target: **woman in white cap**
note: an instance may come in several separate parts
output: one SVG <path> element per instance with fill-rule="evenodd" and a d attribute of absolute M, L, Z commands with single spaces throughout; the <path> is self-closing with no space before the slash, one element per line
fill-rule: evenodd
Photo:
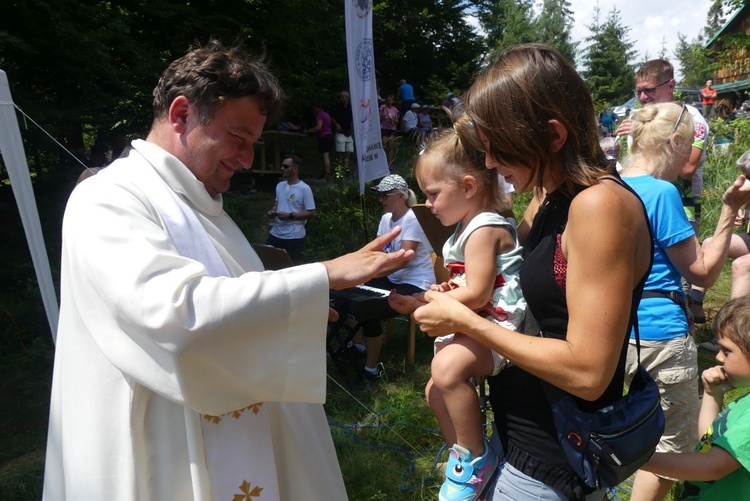
<path fill-rule="evenodd" d="M 391 270 L 387 276 L 379 277 L 369 281 L 367 285 L 390 291 L 394 289 L 401 294 L 408 295 L 426 290 L 435 282 L 434 269 L 430 254 L 433 250 L 423 230 L 410 207 L 416 202 L 416 196 L 402 176 L 392 174 L 383 178 L 378 185 L 372 188 L 377 194 L 384 211 L 376 234 L 381 235 L 386 233 L 395 226 L 401 226 L 402 230 L 398 237 L 384 248 L 383 252 L 394 252 L 400 249 L 412 249 L 415 255 L 412 259 Z M 367 350 L 365 369 L 365 377 L 374 378 L 380 375 L 378 359 L 382 343 L 382 328 L 380 321 L 364 322 L 362 332 Z"/>

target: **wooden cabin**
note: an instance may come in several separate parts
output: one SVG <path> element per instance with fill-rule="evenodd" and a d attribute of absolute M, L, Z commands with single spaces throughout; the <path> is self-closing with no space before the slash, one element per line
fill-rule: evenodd
<path fill-rule="evenodd" d="M 726 117 L 734 108 L 750 97 L 750 46 L 746 45 L 735 48 L 730 57 L 730 61 L 725 62 L 722 67 L 715 72 L 713 80 L 717 93 L 716 112 L 718 116 Z M 706 43 L 705 48 L 711 51 L 724 51 L 729 48 L 727 44 L 727 35 L 740 33 L 750 35 L 750 4 L 745 4 L 741 9 L 737 10 L 719 31 Z"/>

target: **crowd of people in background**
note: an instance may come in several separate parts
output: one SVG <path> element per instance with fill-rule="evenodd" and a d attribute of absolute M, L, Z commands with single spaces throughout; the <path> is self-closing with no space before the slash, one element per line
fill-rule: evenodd
<path fill-rule="evenodd" d="M 442 127 L 449 123 L 455 110 L 460 110 L 460 100 L 452 92 L 448 92 L 441 105 L 433 105 L 416 100 L 413 86 L 402 79 L 396 88 L 396 92 L 383 98 L 378 95 L 378 115 L 381 131 L 381 137 L 388 165 L 393 163 L 399 138 L 405 138 L 408 144 L 417 146 L 427 139 L 436 127 Z M 317 103 L 312 108 L 311 121 L 302 120 L 302 122 L 281 120 L 274 126 L 276 130 L 314 135 L 322 162 L 323 168 L 320 178 L 330 180 L 336 177 L 355 176 L 357 168 L 351 163 L 355 150 L 353 113 L 349 92 L 343 89 L 331 104 Z M 294 153 L 293 148 L 287 144 L 283 153 Z"/>

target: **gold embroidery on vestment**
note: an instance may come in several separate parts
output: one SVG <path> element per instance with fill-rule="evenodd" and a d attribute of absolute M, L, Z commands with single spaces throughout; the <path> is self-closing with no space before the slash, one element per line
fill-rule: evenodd
<path fill-rule="evenodd" d="M 235 494 L 232 501 L 251 501 L 255 497 L 259 497 L 263 489 L 258 486 L 253 487 L 250 483 L 245 480 L 240 486 L 239 488 L 242 492 L 242 494 Z"/>
<path fill-rule="evenodd" d="M 257 415 L 261 408 L 265 404 L 262 402 L 258 402 L 250 405 L 244 408 L 226 413 L 219 416 L 207 415 L 203 415 L 204 419 L 215 424 L 219 423 L 223 420 L 222 416 L 231 416 L 236 419 L 239 419 L 244 412 L 248 410 Z"/>

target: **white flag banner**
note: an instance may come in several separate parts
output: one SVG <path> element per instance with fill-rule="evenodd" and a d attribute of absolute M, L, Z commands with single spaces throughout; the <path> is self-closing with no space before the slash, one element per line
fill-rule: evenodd
<path fill-rule="evenodd" d="M 376 82 L 372 33 L 372 0 L 345 0 L 345 7 L 347 54 L 352 109 L 360 188 L 360 193 L 364 192 L 365 182 L 384 177 L 390 173 L 386 156 L 382 145 L 378 109 L 377 86 Z"/>

